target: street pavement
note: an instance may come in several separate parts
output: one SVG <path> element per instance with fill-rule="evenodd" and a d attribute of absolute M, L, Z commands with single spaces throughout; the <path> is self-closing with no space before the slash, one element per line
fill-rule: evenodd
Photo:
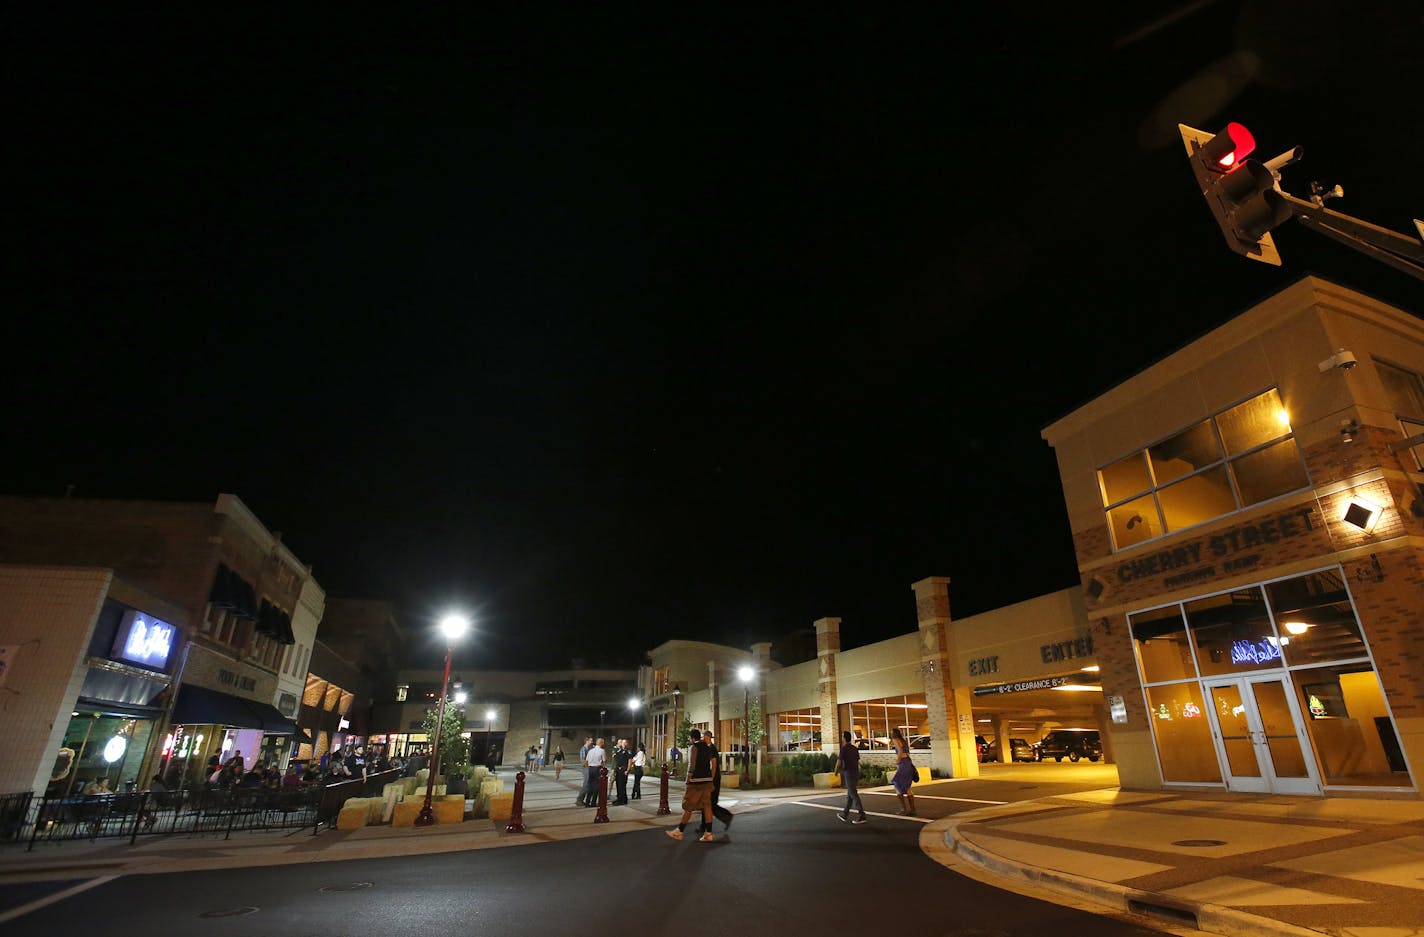
<path fill-rule="evenodd" d="M 870 825 L 844 828 L 833 819 L 841 794 L 804 788 L 763 791 L 724 790 L 723 800 L 748 821 L 733 832 L 755 831 L 758 850 L 773 850 L 778 822 L 793 828 L 902 831 L 906 844 L 955 872 L 1017 893 L 1110 914 L 1114 926 L 1249 935 L 1333 934 L 1342 937 L 1405 937 L 1424 934 L 1424 801 L 1412 798 L 1362 797 L 1308 798 L 1233 794 L 1119 791 L 1110 765 L 987 765 L 981 778 L 934 782 L 916 787 L 918 818 L 899 817 L 893 791 L 880 787 L 864 791 Z M 230 839 L 174 836 L 127 842 L 37 844 L 34 853 L 12 844 L 0 850 L 0 923 L 45 919 L 44 908 L 116 887 L 128 876 L 395 858 L 585 840 L 597 851 L 597 840 L 622 833 L 657 839 L 678 820 L 681 784 L 670 784 L 671 816 L 656 816 L 658 778 L 645 778 L 644 799 L 608 809 L 610 823 L 594 824 L 595 810 L 573 806 L 577 774 L 566 770 L 560 782 L 548 770 L 527 779 L 523 835 L 506 833 L 503 824 L 482 820 L 420 830 L 371 827 L 362 830 L 241 834 Z M 985 926 L 968 931 L 959 916 L 932 933 L 1036 933 Z M 876 831 L 874 862 L 896 840 Z M 851 868 L 863 869 L 862 861 L 847 856 Z"/>

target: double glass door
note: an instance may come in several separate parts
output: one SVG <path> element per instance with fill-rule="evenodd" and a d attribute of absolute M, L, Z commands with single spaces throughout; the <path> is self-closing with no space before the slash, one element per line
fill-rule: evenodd
<path fill-rule="evenodd" d="M 1204 681 L 1210 701 L 1212 722 L 1230 790 L 1302 794 L 1321 794 L 1321 785 L 1297 703 L 1284 672 L 1268 672 L 1228 678 L 1211 678 Z"/>

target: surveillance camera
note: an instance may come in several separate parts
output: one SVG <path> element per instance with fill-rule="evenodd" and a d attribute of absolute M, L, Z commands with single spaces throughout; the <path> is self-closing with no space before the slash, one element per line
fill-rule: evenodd
<path fill-rule="evenodd" d="M 1332 369 L 1349 370 L 1356 366 L 1358 359 L 1350 352 L 1341 347 L 1336 354 L 1318 363 L 1318 370 L 1323 373 Z"/>

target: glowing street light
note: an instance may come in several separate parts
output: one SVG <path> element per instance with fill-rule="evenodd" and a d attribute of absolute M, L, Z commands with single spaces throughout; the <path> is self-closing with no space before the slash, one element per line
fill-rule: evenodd
<path fill-rule="evenodd" d="M 750 765 L 750 729 L 749 694 L 750 686 L 756 675 L 755 670 L 749 666 L 741 666 L 738 671 L 739 679 L 744 683 L 744 707 L 743 712 L 744 730 L 744 762 L 743 771 L 744 775 L 749 773 Z"/>
<path fill-rule="evenodd" d="M 446 640 L 447 650 L 445 661 L 443 682 L 437 710 L 437 718 L 427 785 L 427 790 L 422 808 L 414 821 L 414 826 L 427 826 L 435 824 L 432 801 L 434 782 L 439 766 L 439 745 L 443 730 L 443 721 L 446 699 L 449 689 L 449 680 L 454 643 L 469 630 L 470 624 L 468 619 L 458 614 L 450 614 L 441 620 L 439 628 Z"/>

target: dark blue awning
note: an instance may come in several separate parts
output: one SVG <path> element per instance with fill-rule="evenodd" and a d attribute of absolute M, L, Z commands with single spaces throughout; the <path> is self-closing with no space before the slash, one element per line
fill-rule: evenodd
<path fill-rule="evenodd" d="M 236 697 L 201 687 L 185 685 L 180 688 L 172 722 L 184 725 L 218 725 L 239 728 L 261 729 L 272 734 L 294 734 L 297 730 L 295 722 L 285 717 L 272 705 Z"/>

